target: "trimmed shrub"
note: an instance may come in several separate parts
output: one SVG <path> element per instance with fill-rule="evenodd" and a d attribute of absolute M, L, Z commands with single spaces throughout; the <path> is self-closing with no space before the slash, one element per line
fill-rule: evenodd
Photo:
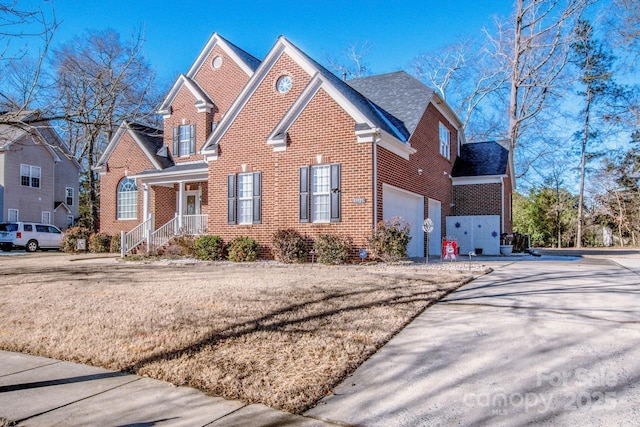
<path fill-rule="evenodd" d="M 274 256 L 276 260 L 287 263 L 300 263 L 305 262 L 308 254 L 307 246 L 303 237 L 300 233 L 292 229 L 282 229 L 274 233 L 272 240 Z"/>
<path fill-rule="evenodd" d="M 390 220 L 382 221 L 378 223 L 376 231 L 369 241 L 370 248 L 373 256 L 381 259 L 385 262 L 394 262 L 406 257 L 408 244 L 411 239 L 410 232 L 411 226 L 401 218 L 396 217 Z"/>
<path fill-rule="evenodd" d="M 396 217 L 389 220 L 379 222 L 375 232 L 369 240 L 369 246 L 371 249 L 371 254 L 375 257 L 379 258 L 385 262 L 393 262 L 398 261 L 407 256 L 407 247 L 411 238 L 411 225 L 401 218 Z"/>
<path fill-rule="evenodd" d="M 180 235 L 182 236 L 177 236 L 171 239 L 167 245 L 157 250 L 157 255 L 164 257 L 193 257 L 195 254 L 195 240 L 194 236 L 188 235 Z"/>
<path fill-rule="evenodd" d="M 116 234 L 111 237 L 110 250 L 111 253 L 120 253 L 121 249 L 121 236 L 118 232 L 118 234 Z"/>
<path fill-rule="evenodd" d="M 225 245 L 222 238 L 216 235 L 202 235 L 197 238 L 195 242 L 195 257 L 202 260 L 213 260 L 218 261 L 224 259 L 225 251 Z"/>
<path fill-rule="evenodd" d="M 258 244 L 255 240 L 249 237 L 243 237 L 235 237 L 230 243 L 228 247 L 228 259 L 235 262 L 254 261 L 257 259 Z"/>
<path fill-rule="evenodd" d="M 76 246 L 77 248 L 77 241 L 84 238 L 87 245 L 89 243 L 89 239 L 91 235 L 91 231 L 87 228 L 81 227 L 71 227 L 64 232 L 63 240 L 61 250 L 68 253 L 77 253 Z"/>
<path fill-rule="evenodd" d="M 109 234 L 100 232 L 101 233 L 96 233 L 90 236 L 89 241 L 89 251 L 96 253 L 106 253 L 110 252 L 112 238 Z"/>
<path fill-rule="evenodd" d="M 314 244 L 314 250 L 317 256 L 318 262 L 325 264 L 342 264 L 347 262 L 351 248 L 352 242 L 350 238 L 336 235 L 324 234 L 318 237 Z"/>

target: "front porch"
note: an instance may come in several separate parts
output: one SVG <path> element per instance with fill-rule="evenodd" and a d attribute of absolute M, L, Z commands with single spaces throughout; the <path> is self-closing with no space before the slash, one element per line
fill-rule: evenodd
<path fill-rule="evenodd" d="M 208 216 L 205 212 L 208 204 L 208 173 L 206 164 L 199 162 L 174 166 L 160 171 L 147 171 L 132 177 L 137 183 L 138 189 L 142 191 L 142 222 L 129 232 L 121 234 L 121 253 L 123 257 L 136 248 L 144 248 L 147 254 L 154 252 L 175 237 L 182 235 L 197 235 L 208 234 Z"/>

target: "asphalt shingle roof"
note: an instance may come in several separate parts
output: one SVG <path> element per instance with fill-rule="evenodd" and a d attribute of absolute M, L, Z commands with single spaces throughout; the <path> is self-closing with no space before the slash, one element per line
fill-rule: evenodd
<path fill-rule="evenodd" d="M 167 150 L 164 156 L 162 152 L 164 147 L 163 138 L 163 132 L 157 129 L 137 123 L 128 122 L 127 126 L 130 131 L 134 132 L 139 140 L 155 158 L 162 167 L 164 169 L 168 168 L 174 165 L 174 163 Z"/>
<path fill-rule="evenodd" d="M 367 96 L 352 87 L 349 82 L 345 82 L 305 53 L 291 42 L 287 40 L 294 47 L 317 69 L 319 73 L 347 98 L 363 114 L 377 127 L 384 130 L 384 131 L 397 137 L 403 142 L 407 142 L 410 135 L 401 125 L 398 120 L 386 111 L 384 111 L 384 107 L 374 105 L 367 97 Z"/>
<path fill-rule="evenodd" d="M 452 177 L 465 177 L 495 175 L 506 175 L 509 156 L 509 151 L 496 141 L 487 141 L 485 142 L 468 143 L 461 146 L 460 153 L 455 162 L 452 172 Z"/>
<path fill-rule="evenodd" d="M 370 100 L 381 110 L 387 119 L 391 121 L 393 125 L 401 130 L 408 137 L 413 133 L 433 96 L 434 91 L 404 71 L 400 71 L 391 73 L 349 80 L 346 83 Z"/>
<path fill-rule="evenodd" d="M 218 36 L 228 44 L 228 45 L 243 61 L 248 66 L 254 71 L 257 69 L 261 62 L 261 61 L 223 37 L 218 34 Z"/>

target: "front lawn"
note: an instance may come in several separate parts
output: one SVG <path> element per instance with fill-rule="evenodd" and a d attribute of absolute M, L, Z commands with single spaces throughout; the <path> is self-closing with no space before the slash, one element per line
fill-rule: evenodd
<path fill-rule="evenodd" d="M 312 406 L 425 308 L 470 279 L 470 274 L 436 272 L 412 267 L 329 267 L 314 265 L 287 266 L 269 263 L 242 264 L 220 263 L 165 264 L 126 263 L 102 260 L 74 262 L 51 256 L 52 263 L 29 261 L 29 256 L 0 260 L 0 349 L 27 353 L 133 372 L 179 385 L 193 386 L 210 394 L 253 403 L 258 402 L 290 412 L 300 412 Z"/>

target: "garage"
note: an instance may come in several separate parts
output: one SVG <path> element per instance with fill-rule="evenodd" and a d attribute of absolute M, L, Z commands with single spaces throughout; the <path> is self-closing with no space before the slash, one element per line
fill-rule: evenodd
<path fill-rule="evenodd" d="M 409 257 L 424 257 L 424 233 L 422 229 L 422 225 L 424 218 L 424 197 L 420 195 L 385 184 L 383 186 L 383 220 L 389 220 L 395 217 L 402 218 L 411 225 L 411 239 L 408 246 L 407 253 Z"/>
<path fill-rule="evenodd" d="M 500 254 L 500 215 L 478 215 L 476 216 L 450 216 L 446 218 L 446 231 L 447 235 L 457 240 L 460 253 L 466 254 L 477 249 L 481 249 L 483 254 L 488 255 L 496 255 Z"/>

